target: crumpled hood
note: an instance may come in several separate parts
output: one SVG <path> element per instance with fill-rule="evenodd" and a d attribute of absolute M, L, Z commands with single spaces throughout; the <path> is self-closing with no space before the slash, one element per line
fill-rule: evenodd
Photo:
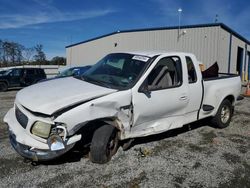
<path fill-rule="evenodd" d="M 117 91 L 117 90 L 107 88 L 96 85 L 77 79 L 73 77 L 68 77 L 66 78 L 57 79 L 39 83 L 25 88 L 18 92 L 16 97 L 16 101 L 26 108 L 32 111 L 50 115 L 57 111 L 69 106 L 77 104 L 89 100 L 113 93 Z"/>

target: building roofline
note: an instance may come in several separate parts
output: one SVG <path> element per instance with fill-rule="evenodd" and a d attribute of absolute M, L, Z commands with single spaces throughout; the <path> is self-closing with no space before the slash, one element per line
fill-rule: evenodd
<path fill-rule="evenodd" d="M 250 41 L 241 35 L 237 32 L 232 29 L 226 25 L 222 23 L 220 23 L 221 28 L 225 29 L 227 31 L 233 35 L 240 39 L 249 45 L 250 45 Z"/>
<path fill-rule="evenodd" d="M 168 30 L 177 29 L 179 28 L 179 26 L 172 26 L 168 27 L 164 27 L 148 28 L 138 29 L 124 30 L 118 31 L 103 35 L 93 38 L 83 41 L 66 46 L 66 48 L 72 47 L 78 45 L 89 42 L 99 39 L 109 36 L 121 33 L 139 32 L 148 31 L 164 30 Z M 241 35 L 226 25 L 222 23 L 212 23 L 208 24 L 204 24 L 188 25 L 180 26 L 180 30 L 181 29 L 197 28 L 208 27 L 214 27 L 219 26 L 224 29 L 230 33 L 243 41 L 249 45 L 250 45 L 250 41 L 249 41 Z"/>

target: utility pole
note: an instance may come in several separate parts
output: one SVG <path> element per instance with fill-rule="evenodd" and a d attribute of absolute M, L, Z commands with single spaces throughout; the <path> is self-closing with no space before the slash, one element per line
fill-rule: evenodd
<path fill-rule="evenodd" d="M 178 32 L 178 40 L 180 36 L 180 31 L 181 21 L 181 17 L 182 9 L 180 8 L 178 9 L 179 19 Z"/>

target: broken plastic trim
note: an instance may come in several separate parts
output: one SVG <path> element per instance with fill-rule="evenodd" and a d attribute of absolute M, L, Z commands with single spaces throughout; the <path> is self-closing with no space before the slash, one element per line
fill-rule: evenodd
<path fill-rule="evenodd" d="M 56 151 L 60 150 L 65 149 L 65 144 L 61 137 L 58 135 L 53 135 L 49 137 L 47 142 L 48 142 L 49 147 L 51 151 Z"/>

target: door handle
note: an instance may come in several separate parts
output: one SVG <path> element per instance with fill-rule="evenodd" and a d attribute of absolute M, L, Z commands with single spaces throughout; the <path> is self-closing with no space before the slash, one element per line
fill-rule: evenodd
<path fill-rule="evenodd" d="M 180 100 L 187 100 L 188 97 L 186 96 L 182 96 L 181 95 Z"/>

